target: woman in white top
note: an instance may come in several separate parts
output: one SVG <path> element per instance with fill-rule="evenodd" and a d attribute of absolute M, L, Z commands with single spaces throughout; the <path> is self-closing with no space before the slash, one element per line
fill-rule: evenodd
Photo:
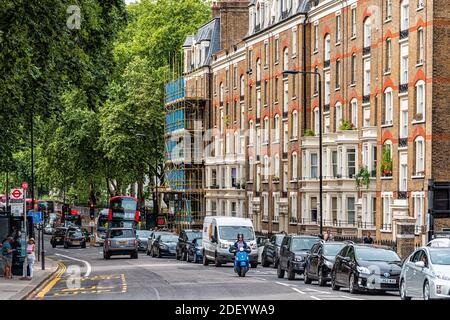
<path fill-rule="evenodd" d="M 35 260 L 35 240 L 31 237 L 27 243 L 26 250 L 26 260 L 24 261 L 23 268 L 23 275 L 22 280 L 31 280 L 33 276 L 33 268 Z M 27 274 L 27 269 L 29 269 L 30 275 L 28 278 Z"/>

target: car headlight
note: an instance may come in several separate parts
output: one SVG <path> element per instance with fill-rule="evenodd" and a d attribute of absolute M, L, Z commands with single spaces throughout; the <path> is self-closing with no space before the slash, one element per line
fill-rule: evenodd
<path fill-rule="evenodd" d="M 367 268 L 366 267 L 362 267 L 358 266 L 357 269 L 358 272 L 362 274 L 365 274 L 370 275 L 371 273 L 371 271 Z"/>
<path fill-rule="evenodd" d="M 435 275 L 438 279 L 443 280 L 450 280 L 450 275 L 445 274 L 440 272 L 436 272 Z"/>
<path fill-rule="evenodd" d="M 324 260 L 324 262 L 325 266 L 329 268 L 330 270 L 333 266 L 333 263 L 327 260 Z"/>
<path fill-rule="evenodd" d="M 301 256 L 296 256 L 294 259 L 294 261 L 299 262 L 301 262 L 305 259 Z"/>
<path fill-rule="evenodd" d="M 168 249 L 167 245 L 161 244 L 160 247 L 162 249 L 167 250 Z"/>
<path fill-rule="evenodd" d="M 220 248 L 223 249 L 228 249 L 229 248 L 229 244 L 225 243 L 220 243 Z"/>
<path fill-rule="evenodd" d="M 251 249 L 257 249 L 257 244 L 255 243 L 251 243 L 250 246 Z"/>

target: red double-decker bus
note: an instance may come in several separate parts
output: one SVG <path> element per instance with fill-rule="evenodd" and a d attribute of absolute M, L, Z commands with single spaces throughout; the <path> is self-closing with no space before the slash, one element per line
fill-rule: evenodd
<path fill-rule="evenodd" d="M 109 203 L 108 222 L 108 227 L 131 227 L 135 228 L 139 222 L 140 215 L 139 208 L 139 200 L 133 197 L 129 196 L 117 196 L 111 198 Z"/>

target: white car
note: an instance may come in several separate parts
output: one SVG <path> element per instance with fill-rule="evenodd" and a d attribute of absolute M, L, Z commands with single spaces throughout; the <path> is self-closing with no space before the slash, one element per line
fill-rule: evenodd
<path fill-rule="evenodd" d="M 434 299 L 450 299 L 450 248 L 423 247 L 416 250 L 405 260 L 400 277 L 400 295 L 402 300 L 409 300 L 412 298 L 421 298 L 425 300 Z"/>
<path fill-rule="evenodd" d="M 433 240 L 432 240 L 426 245 L 429 247 L 450 247 L 450 239 L 446 238 L 438 238 Z"/>

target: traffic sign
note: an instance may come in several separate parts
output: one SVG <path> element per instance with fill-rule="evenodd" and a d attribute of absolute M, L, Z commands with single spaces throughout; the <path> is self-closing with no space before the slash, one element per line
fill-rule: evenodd
<path fill-rule="evenodd" d="M 11 193 L 11 199 L 14 200 L 23 200 L 23 190 L 21 189 L 13 189 Z"/>
<path fill-rule="evenodd" d="M 38 224 L 42 222 L 42 212 L 29 211 L 27 215 L 32 217 L 33 220 L 33 224 Z"/>
<path fill-rule="evenodd" d="M 22 189 L 27 190 L 28 188 L 28 183 L 26 182 L 22 182 Z"/>
<path fill-rule="evenodd" d="M 19 217 L 23 215 L 24 207 L 23 203 L 16 203 L 12 202 L 11 204 L 10 202 L 11 210 L 11 214 L 15 217 Z"/>

